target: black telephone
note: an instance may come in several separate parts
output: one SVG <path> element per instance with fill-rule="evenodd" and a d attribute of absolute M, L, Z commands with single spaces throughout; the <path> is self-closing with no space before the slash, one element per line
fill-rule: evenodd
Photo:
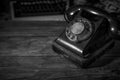
<path fill-rule="evenodd" d="M 112 47 L 109 47 L 114 44 L 114 39 L 118 39 L 120 36 L 118 28 L 118 26 L 115 19 L 108 14 L 107 12 L 94 8 L 86 6 L 75 6 L 70 8 L 65 12 L 64 16 L 66 20 L 68 23 L 68 25 L 61 35 L 53 42 L 53 47 L 54 51 L 62 55 L 66 58 L 70 60 L 75 63 L 76 63 L 82 67 L 87 67 L 97 59 L 107 50 Z"/>

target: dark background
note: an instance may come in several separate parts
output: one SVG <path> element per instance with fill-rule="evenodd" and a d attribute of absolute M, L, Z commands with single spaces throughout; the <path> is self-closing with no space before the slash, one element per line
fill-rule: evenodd
<path fill-rule="evenodd" d="M 119 16 L 120 12 L 120 7 L 119 3 L 120 5 L 120 0 L 76 0 L 72 1 L 74 0 L 69 0 L 69 8 L 76 5 L 87 5 L 97 7 L 102 9 L 106 11 L 107 11 L 107 12 L 112 14 L 112 13 L 116 15 L 113 15 L 119 17 L 120 15 Z M 6 18 L 4 19 L 9 18 L 7 19 L 11 18 L 11 12 L 10 5 L 10 1 L 20 1 L 18 0 L 1 0 L 0 3 L 0 15 L 1 19 L 2 19 Z M 114 7 L 118 8 L 116 9 L 118 10 L 114 10 L 113 6 Z"/>
<path fill-rule="evenodd" d="M 115 16 L 120 17 L 119 13 L 120 15 L 120 7 L 119 3 L 120 5 L 120 0 L 69 0 L 69 7 L 71 7 L 77 5 L 87 5 L 97 7 L 102 9 L 108 12 L 109 13 L 113 14 Z M 10 1 L 20 1 L 18 0 L 1 0 L 0 3 L 0 18 L 3 19 L 7 19 L 5 20 L 11 19 L 11 12 L 10 5 Z M 115 10 L 114 7 L 118 8 Z"/>

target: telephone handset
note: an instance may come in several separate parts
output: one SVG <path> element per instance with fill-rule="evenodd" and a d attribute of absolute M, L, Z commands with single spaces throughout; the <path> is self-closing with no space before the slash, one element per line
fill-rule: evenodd
<path fill-rule="evenodd" d="M 92 63 L 99 57 L 107 50 L 114 44 L 114 40 L 112 39 L 118 39 L 120 36 L 118 28 L 118 26 L 116 23 L 115 19 L 112 17 L 107 13 L 101 10 L 97 10 L 99 9 L 83 6 L 74 6 L 76 7 L 72 7 L 67 10 L 64 15 L 66 20 L 68 23 L 68 25 L 61 35 L 54 41 L 53 46 L 54 51 L 62 55 L 73 62 L 76 63 L 82 67 L 87 67 Z"/>

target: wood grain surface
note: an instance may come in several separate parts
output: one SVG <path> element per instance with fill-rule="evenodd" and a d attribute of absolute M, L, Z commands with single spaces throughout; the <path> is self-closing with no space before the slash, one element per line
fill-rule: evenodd
<path fill-rule="evenodd" d="M 109 63 L 108 64 L 101 67 L 96 67 L 92 68 L 84 69 L 78 67 L 74 64 L 63 58 L 53 51 L 51 46 L 53 41 L 59 36 L 62 31 L 63 33 L 63 31 L 67 25 L 67 23 L 65 22 L 34 22 L 36 21 L 32 22 L 15 21 L 2 21 L 4 22 L 0 22 L 0 80 L 119 80 L 120 78 L 120 58 L 119 60 L 120 54 L 119 56 L 120 52 L 120 42 L 118 41 L 117 40 L 115 46 L 112 50 L 108 51 L 113 54 L 118 54 L 111 57 L 115 58 Z M 112 56 L 105 56 L 106 58 Z M 105 59 L 103 62 L 106 61 Z"/>

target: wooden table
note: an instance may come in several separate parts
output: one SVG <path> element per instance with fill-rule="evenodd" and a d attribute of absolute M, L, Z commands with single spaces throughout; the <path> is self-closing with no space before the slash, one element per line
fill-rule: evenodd
<path fill-rule="evenodd" d="M 4 21 L 0 22 L 0 80 L 116 80 L 120 79 L 120 62 L 119 55 L 113 56 L 115 58 L 110 63 L 106 65 L 101 67 L 97 67 L 85 69 L 79 68 L 78 67 L 62 57 L 61 57 L 53 51 L 51 45 L 54 40 L 64 29 L 67 24 L 66 22 L 45 22 L 33 21 L 35 22 L 29 21 L 31 22 L 25 21 L 27 22 L 21 21 Z M 119 46 L 120 42 L 118 41 L 116 41 L 115 47 L 109 52 L 112 52 L 114 55 L 115 53 L 120 54 L 120 48 Z M 105 56 L 108 57 L 110 56 Z"/>

